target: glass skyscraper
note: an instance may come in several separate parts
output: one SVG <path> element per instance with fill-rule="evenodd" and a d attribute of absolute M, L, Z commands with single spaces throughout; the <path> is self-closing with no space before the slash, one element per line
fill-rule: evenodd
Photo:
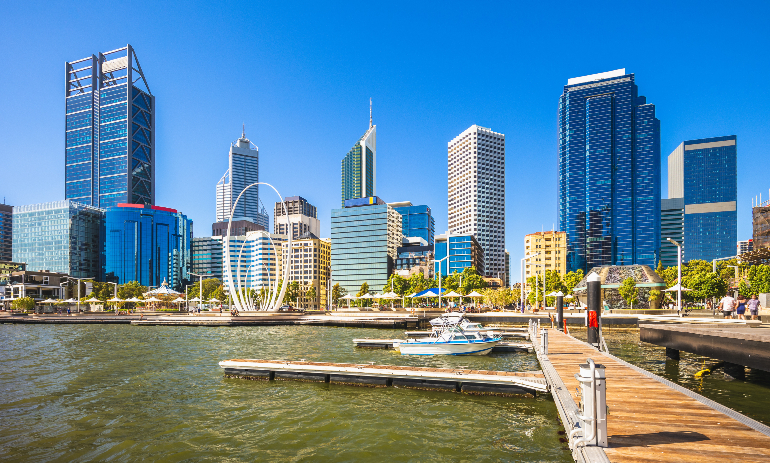
<path fill-rule="evenodd" d="M 458 235 L 448 235 L 444 234 L 437 236 L 435 244 L 435 260 L 440 260 L 449 255 L 450 257 L 439 264 L 434 263 L 434 271 L 439 270 L 439 265 L 441 274 L 445 276 L 450 275 L 456 272 L 461 273 L 466 268 L 471 267 L 475 267 L 477 272 L 481 275 L 485 275 L 485 270 L 484 266 L 485 262 L 482 248 L 472 234 Z"/>
<path fill-rule="evenodd" d="M 165 279 L 169 286 L 178 291 L 184 290 L 184 284 L 190 280 L 189 273 L 191 269 L 191 245 L 193 234 L 192 221 L 175 209 L 137 204 L 119 204 L 106 209 L 105 233 L 106 280 L 122 284 L 132 281 L 136 281 L 145 286 L 160 286 Z"/>
<path fill-rule="evenodd" d="M 341 162 L 341 203 L 343 208 L 346 200 L 372 196 L 376 195 L 376 125 L 372 125 L 371 110 L 371 102 L 369 127 L 365 134 L 357 141 Z"/>
<path fill-rule="evenodd" d="M 429 246 L 434 244 L 435 222 L 432 216 L 430 207 L 423 205 L 412 205 L 411 202 L 407 202 L 387 203 L 402 216 L 402 233 L 404 237 L 418 237 L 423 238 Z"/>
<path fill-rule="evenodd" d="M 65 198 L 104 209 L 119 203 L 155 204 L 155 97 L 151 94 L 147 81 L 131 45 L 125 47 L 95 55 L 65 64 L 66 137 L 65 152 Z"/>
<path fill-rule="evenodd" d="M 93 278 L 100 282 L 103 278 L 103 265 L 102 255 L 104 216 L 104 210 L 67 200 L 15 207 L 13 221 L 13 261 L 27 263 L 27 271 L 48 271 L 67 274 L 77 278 Z"/>
<path fill-rule="evenodd" d="M 269 218 L 259 199 L 259 185 L 250 188 L 244 192 L 245 187 L 259 182 L 259 151 L 258 147 L 251 148 L 252 143 L 245 136 L 245 127 L 242 136 L 231 145 L 229 153 L 229 167 L 216 186 L 216 214 L 217 222 L 227 222 L 232 212 L 233 220 L 240 219 L 245 219 L 263 227 L 265 231 L 269 229 Z M 240 198 L 233 212 L 233 207 L 240 194 Z"/>
<path fill-rule="evenodd" d="M 606 265 L 644 264 L 654 268 L 659 259 L 660 237 L 660 123 L 655 114 L 655 105 L 647 103 L 645 97 L 639 96 L 634 74 L 627 74 L 622 70 L 569 79 L 559 100 L 558 117 L 559 194 L 558 199 L 559 230 L 568 233 L 567 264 L 568 271 Z"/>
<path fill-rule="evenodd" d="M 678 261 L 678 251 L 677 246 L 668 241 L 668 237 L 681 244 L 684 239 L 684 203 L 683 198 L 661 199 L 661 255 L 660 260 L 663 266 L 668 267 L 677 265 Z M 683 249 L 683 262 L 685 258 L 684 247 Z"/>
<path fill-rule="evenodd" d="M 13 206 L 4 204 L 0 204 L 0 261 L 11 261 L 12 257 L 12 240 L 13 234 L 12 230 L 13 214 Z"/>
<path fill-rule="evenodd" d="M 736 251 L 737 233 L 737 136 L 726 136 L 684 141 L 668 156 L 669 183 L 668 188 L 669 198 L 682 198 L 684 212 L 683 225 L 683 262 L 696 259 L 709 261 L 718 258 L 735 256 Z"/>
<path fill-rule="evenodd" d="M 333 283 L 338 283 L 350 293 L 356 294 L 364 282 L 368 283 L 371 292 L 378 292 L 383 288 L 392 272 L 398 249 L 402 244 L 402 234 L 401 215 L 377 197 L 370 197 L 345 201 L 345 208 L 331 210 L 331 264 Z"/>

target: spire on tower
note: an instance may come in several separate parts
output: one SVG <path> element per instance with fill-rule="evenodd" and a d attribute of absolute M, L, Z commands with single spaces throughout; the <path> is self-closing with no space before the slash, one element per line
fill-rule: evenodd
<path fill-rule="evenodd" d="M 370 96 L 370 115 L 369 128 L 373 127 L 372 126 L 372 99 Z"/>
<path fill-rule="evenodd" d="M 245 122 L 243 123 L 242 132 L 242 137 L 240 138 L 245 139 Z"/>

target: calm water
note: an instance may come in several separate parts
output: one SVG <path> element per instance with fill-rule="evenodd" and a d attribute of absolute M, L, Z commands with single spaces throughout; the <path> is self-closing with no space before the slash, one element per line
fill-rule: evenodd
<path fill-rule="evenodd" d="M 0 460 L 7 461 L 255 461 L 383 461 L 572 461 L 566 445 L 560 442 L 558 414 L 550 397 L 526 398 L 484 397 L 393 388 L 371 388 L 285 381 L 269 382 L 225 379 L 217 362 L 230 358 L 299 359 L 362 363 L 371 362 L 404 365 L 466 366 L 476 368 L 522 371 L 539 369 L 534 354 L 504 354 L 481 357 L 403 357 L 393 351 L 354 349 L 351 340 L 358 337 L 399 337 L 399 331 L 324 327 L 255 327 L 221 328 L 60 325 L 44 326 L 0 325 Z"/>
<path fill-rule="evenodd" d="M 765 424 L 770 426 L 770 400 L 767 399 L 770 394 L 770 373 L 757 370 L 746 369 L 746 381 L 732 379 L 725 376 L 718 360 L 706 358 L 681 351 L 679 361 L 668 360 L 665 356 L 665 348 L 652 344 L 640 342 L 639 329 L 615 329 L 604 327 L 603 332 L 609 349 L 612 354 L 626 361 L 667 379 Z M 703 369 L 704 363 L 707 368 L 712 368 L 713 374 L 696 379 L 694 374 Z M 586 340 L 586 329 L 571 329 L 571 333 L 578 339 Z"/>

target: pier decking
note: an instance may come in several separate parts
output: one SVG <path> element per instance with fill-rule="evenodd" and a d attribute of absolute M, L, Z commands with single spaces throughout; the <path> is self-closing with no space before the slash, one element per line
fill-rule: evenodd
<path fill-rule="evenodd" d="M 728 362 L 734 364 L 759 369 L 765 371 L 770 371 L 770 328 L 756 328 L 744 324 L 686 325 L 642 324 L 640 328 L 640 340 L 665 347 L 670 350 L 688 352 Z"/>
<path fill-rule="evenodd" d="M 386 387 L 390 386 L 425 389 L 432 389 L 471 393 L 512 394 L 535 394 L 539 392 L 547 392 L 548 387 L 541 372 L 510 372 L 479 370 L 434 368 L 384 365 L 271 360 L 232 359 L 219 362 L 226 375 L 267 380 L 281 379 L 376 386 Z"/>
<path fill-rule="evenodd" d="M 569 432 L 576 419 L 578 382 L 574 377 L 588 357 L 605 366 L 608 414 L 607 421 L 609 448 L 580 447 L 572 454 L 576 461 L 598 461 L 629 462 L 650 461 L 681 462 L 770 461 L 770 428 L 688 390 L 598 350 L 583 342 L 556 330 L 550 329 L 548 354 L 544 356 L 536 341 L 535 348 L 565 428 Z"/>

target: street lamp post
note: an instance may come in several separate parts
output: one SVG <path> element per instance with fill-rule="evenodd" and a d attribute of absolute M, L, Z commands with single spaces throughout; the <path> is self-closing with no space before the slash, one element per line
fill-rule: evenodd
<path fill-rule="evenodd" d="M 186 310 L 188 313 L 189 315 L 189 301 L 188 292 L 187 290 L 190 286 L 194 286 L 194 284 L 190 284 L 192 285 L 185 285 L 185 296 Z"/>
<path fill-rule="evenodd" d="M 681 312 L 682 306 L 681 307 L 682 284 L 681 270 L 682 258 L 682 245 L 678 242 L 670 238 L 666 239 L 677 247 L 678 263 L 678 278 L 677 301 L 677 310 L 679 315 L 681 316 Z"/>
<path fill-rule="evenodd" d="M 443 274 L 440 267 L 441 267 L 440 263 L 445 260 L 449 259 L 449 255 L 448 255 L 443 258 L 438 260 L 433 259 L 434 267 L 435 268 L 435 263 L 439 263 L 439 271 L 438 275 L 439 283 L 439 295 L 438 293 L 439 301 L 439 309 L 441 309 L 441 305 L 442 281 L 442 276 Z"/>
<path fill-rule="evenodd" d="M 79 314 L 80 312 L 80 297 L 81 299 L 80 292 L 80 281 L 83 280 L 90 280 L 95 279 L 91 277 L 85 278 L 79 278 L 71 277 L 70 275 L 69 279 L 77 280 L 78 290 L 78 294 L 77 309 Z"/>
<path fill-rule="evenodd" d="M 521 308 L 523 311 L 524 305 L 524 293 L 526 285 L 524 274 L 524 269 L 525 261 L 530 259 L 539 255 L 539 252 L 534 254 L 527 256 L 521 259 L 521 277 L 522 281 L 520 293 L 520 300 Z"/>
<path fill-rule="evenodd" d="M 199 296 L 200 302 L 199 304 L 203 305 L 202 288 L 202 279 L 203 275 L 194 273 L 192 272 L 188 272 L 190 275 L 199 276 L 199 285 L 200 283 L 199 290 Z"/>

